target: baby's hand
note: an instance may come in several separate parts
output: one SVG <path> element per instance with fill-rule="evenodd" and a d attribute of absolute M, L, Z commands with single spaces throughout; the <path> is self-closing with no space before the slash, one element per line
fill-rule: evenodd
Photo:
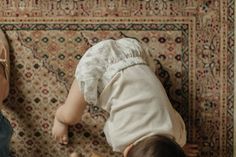
<path fill-rule="evenodd" d="M 59 141 L 60 144 L 68 144 L 68 125 L 65 124 L 57 120 L 55 116 L 53 127 L 52 130 L 52 134 L 55 139 Z"/>
<path fill-rule="evenodd" d="M 199 145 L 193 144 L 187 144 L 183 146 L 183 149 L 187 157 L 197 157 L 199 153 L 198 146 Z"/>
<path fill-rule="evenodd" d="M 79 157 L 79 155 L 75 152 L 72 153 L 72 155 L 71 153 L 69 157 Z"/>

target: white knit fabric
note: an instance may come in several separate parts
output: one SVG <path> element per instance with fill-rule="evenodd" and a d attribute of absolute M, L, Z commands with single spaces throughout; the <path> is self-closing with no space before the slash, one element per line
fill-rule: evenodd
<path fill-rule="evenodd" d="M 146 137 L 158 134 L 161 135 L 165 135 L 173 138 L 182 147 L 186 142 L 186 136 L 185 125 L 181 117 L 172 106 L 160 81 L 156 77 L 147 65 L 136 65 L 123 70 L 117 73 L 109 84 L 102 92 L 99 98 L 99 104 L 110 113 L 110 115 L 105 124 L 104 131 L 109 144 L 111 145 L 114 151 L 121 152 L 130 144 L 134 143 L 143 139 Z"/>
<path fill-rule="evenodd" d="M 88 49 L 80 61 L 75 72 L 75 76 L 78 80 L 81 92 L 84 94 L 86 102 L 90 104 L 97 105 L 97 98 L 99 94 L 104 88 L 107 84 L 117 72 L 130 66 L 138 64 L 150 64 L 153 68 L 153 64 L 151 59 L 147 53 L 140 44 L 137 40 L 129 38 L 124 38 L 117 40 L 105 40 L 100 42 Z"/>

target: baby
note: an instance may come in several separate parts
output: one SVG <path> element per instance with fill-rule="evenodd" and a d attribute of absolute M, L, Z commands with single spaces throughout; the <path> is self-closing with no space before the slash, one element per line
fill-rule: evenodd
<path fill-rule="evenodd" d="M 129 38 L 124 38 L 117 40 L 104 40 L 89 48 L 80 61 L 75 72 L 75 78 L 73 82 L 67 98 L 64 104 L 57 109 L 52 130 L 53 135 L 61 144 L 68 144 L 68 125 L 74 125 L 80 121 L 87 104 L 97 105 L 107 111 L 109 115 L 104 127 L 104 132 L 107 140 L 113 151 L 123 153 L 124 157 L 136 157 L 140 156 L 151 157 L 185 157 L 185 155 L 193 157 L 197 156 L 198 152 L 196 145 L 186 145 L 186 133 L 184 121 L 172 106 L 161 83 L 154 73 L 154 66 L 153 61 L 148 53 L 137 40 Z"/>
<path fill-rule="evenodd" d="M 0 157 L 8 157 L 10 156 L 9 149 L 9 145 L 13 130 L 9 122 L 3 115 L 1 112 L 2 106 L 3 106 L 3 102 L 6 98 L 8 96 L 9 90 L 9 74 L 10 70 L 9 55 L 9 48 L 8 43 L 2 30 L 0 30 Z"/>

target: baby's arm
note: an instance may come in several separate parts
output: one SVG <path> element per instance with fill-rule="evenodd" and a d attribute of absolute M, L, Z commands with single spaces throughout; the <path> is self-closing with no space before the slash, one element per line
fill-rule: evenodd
<path fill-rule="evenodd" d="M 52 129 L 52 133 L 55 138 L 61 143 L 63 144 L 67 144 L 68 142 L 68 125 L 73 125 L 79 122 L 80 122 L 82 115 L 86 107 L 86 104 L 88 103 L 85 102 L 83 94 L 80 91 L 78 84 L 76 80 L 74 80 L 70 90 L 67 98 L 65 104 L 61 106 L 57 109 L 54 121 L 54 124 Z"/>

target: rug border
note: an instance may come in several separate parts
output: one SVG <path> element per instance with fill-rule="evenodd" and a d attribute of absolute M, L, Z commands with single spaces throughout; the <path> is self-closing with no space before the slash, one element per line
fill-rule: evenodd
<path fill-rule="evenodd" d="M 28 23 L 53 23 L 62 23 L 60 22 L 67 23 L 79 22 L 83 23 L 98 22 L 107 23 L 114 22 L 112 23 L 121 22 L 132 22 L 137 23 L 141 22 L 145 23 L 146 22 L 150 23 L 153 22 L 153 23 L 163 21 L 166 23 L 170 22 L 171 23 L 182 23 L 191 22 L 189 23 L 195 22 L 196 18 L 197 17 L 191 16 L 178 17 L 176 16 L 167 16 L 163 17 L 161 16 L 159 17 L 152 16 L 148 17 L 135 17 L 131 19 L 132 18 L 125 17 L 119 18 L 121 17 L 93 17 L 89 18 L 73 17 L 16 17 L 0 17 L 0 23 L 17 23 L 21 22 Z"/>
<path fill-rule="evenodd" d="M 236 115 L 234 111 L 233 110 L 234 115 L 233 113 L 234 117 L 234 127 L 233 125 L 234 134 L 233 141 L 234 139 L 233 144 L 233 149 L 234 147 L 235 149 L 236 143 L 236 126 L 235 128 L 236 124 Z M 235 38 L 236 30 L 236 15 L 234 12 L 234 56 L 236 56 L 236 50 L 235 52 L 236 48 L 236 42 Z M 236 100 L 235 102 L 236 94 L 236 77 L 234 77 L 234 109 L 236 109 Z M 234 64 L 235 62 L 234 67 L 234 76 L 236 73 L 236 57 L 234 57 Z M 236 157 L 236 150 L 234 149 L 233 150 L 233 156 Z M 236 3 L 234 3 L 234 8 L 235 8 L 234 10 L 236 11 Z"/>

